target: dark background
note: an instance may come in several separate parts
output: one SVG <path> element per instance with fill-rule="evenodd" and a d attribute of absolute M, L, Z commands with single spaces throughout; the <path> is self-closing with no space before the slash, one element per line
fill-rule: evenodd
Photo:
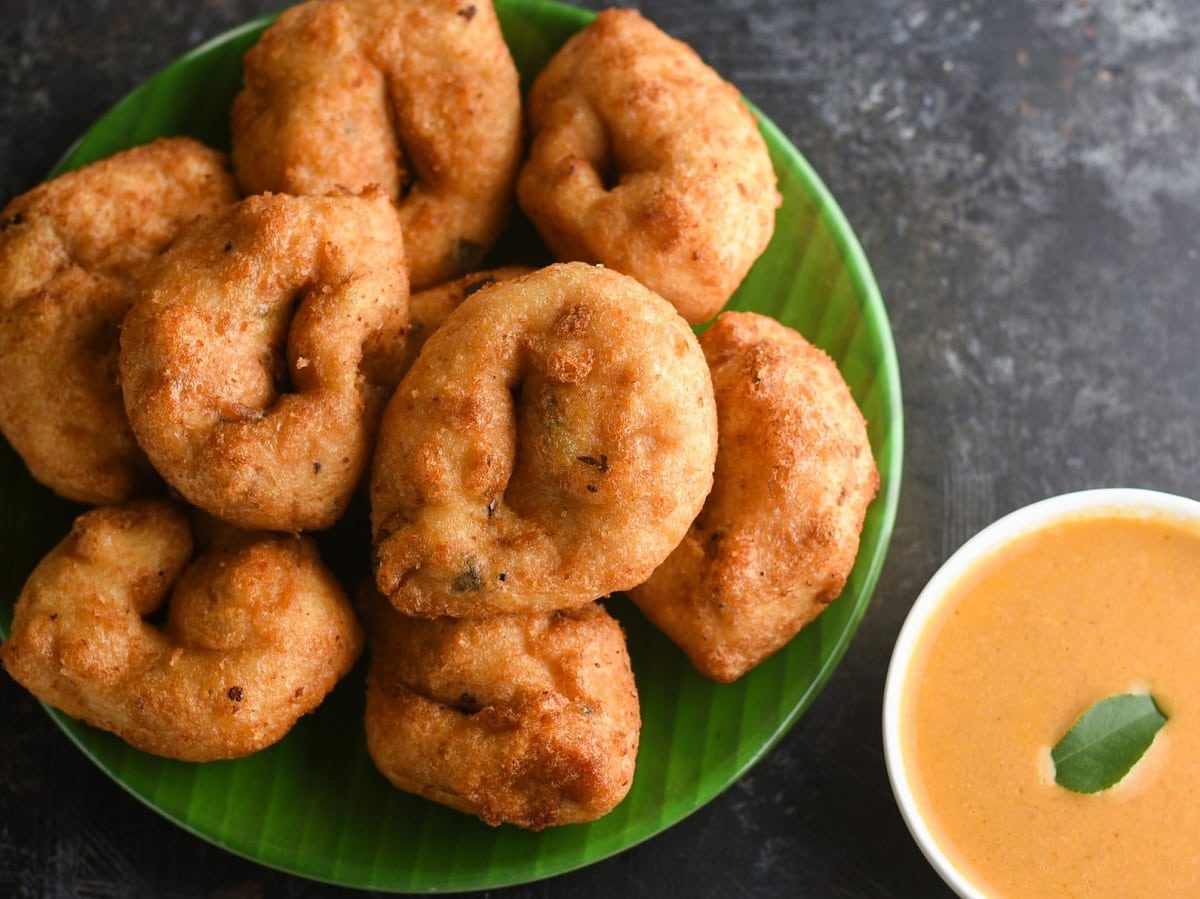
<path fill-rule="evenodd" d="M 723 0 L 719 4 L 647 2 L 641 8 L 667 31 L 687 41 L 781 126 L 826 180 L 856 228 L 877 274 L 895 331 L 904 382 L 907 448 L 900 513 L 889 559 L 864 624 L 828 687 L 791 733 L 753 772 L 706 808 L 648 843 L 582 871 L 502 895 L 925 897 L 944 892 L 907 834 L 891 798 L 880 745 L 881 694 L 890 650 L 908 607 L 939 563 L 972 532 L 1006 511 L 1054 493 L 1096 486 L 1146 486 L 1200 497 L 1200 3 L 1141 0 L 986 2 L 979 0 L 842 0 L 824 3 Z M 26 693 L 0 674 L 0 896 L 183 897 L 334 896 L 349 893 L 279 874 L 212 848 L 144 808 L 85 760 Z M 279 0 L 72 2 L 68 0 L 0 0 L 0 202 L 33 186 L 85 127 L 132 87 L 189 47 L 277 5 Z"/>

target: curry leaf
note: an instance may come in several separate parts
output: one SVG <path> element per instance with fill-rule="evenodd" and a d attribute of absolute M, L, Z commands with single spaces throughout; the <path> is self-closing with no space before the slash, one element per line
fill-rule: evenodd
<path fill-rule="evenodd" d="M 1051 752 L 1055 767 L 1055 779 L 1058 784 L 1074 792 L 1095 793 L 1109 788 L 1121 780 L 1144 754 L 1167 719 L 1151 696 L 1144 694 L 1118 694 L 1097 702 L 1081 716 Z"/>

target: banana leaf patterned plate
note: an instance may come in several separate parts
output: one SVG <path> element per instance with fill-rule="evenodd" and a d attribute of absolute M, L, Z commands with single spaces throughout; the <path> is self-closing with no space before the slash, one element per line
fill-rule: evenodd
<path fill-rule="evenodd" d="M 784 199 L 773 240 L 728 307 L 766 313 L 799 330 L 836 359 L 869 423 L 870 440 L 882 475 L 882 490 L 868 512 L 857 564 L 841 598 L 781 652 L 733 685 L 715 685 L 696 674 L 681 652 L 646 623 L 626 598 L 617 595 L 608 604 L 626 628 L 645 719 L 636 777 L 627 799 L 600 822 L 532 834 L 507 826 L 493 829 L 467 816 L 396 791 L 376 772 L 367 756 L 361 722 L 364 703 L 363 664 L 279 744 L 247 759 L 198 765 L 161 759 L 133 750 L 116 738 L 49 710 L 69 737 L 125 789 L 175 823 L 232 852 L 298 875 L 348 886 L 393 891 L 453 891 L 497 887 L 547 877 L 603 859 L 663 831 L 718 795 L 763 756 L 804 712 L 839 662 L 864 613 L 885 557 L 898 501 L 902 453 L 901 396 L 897 363 L 886 313 L 866 258 L 832 196 L 797 150 L 770 121 L 760 118 Z M 138 87 L 90 127 L 55 170 L 54 175 L 163 135 L 186 134 L 227 150 L 229 106 L 240 84 L 242 55 L 269 23 L 269 18 L 248 23 L 193 50 Z M 61 501 L 33 481 L 9 446 L 0 444 L 0 628 L 6 635 L 19 587 L 42 555 L 64 536 L 81 507 Z M 496 0 L 503 28 L 526 87 L 562 42 L 589 21 L 593 14 L 546 0 Z M 322 554 L 338 572 L 365 572 L 368 539 L 363 508 L 322 539 Z"/>

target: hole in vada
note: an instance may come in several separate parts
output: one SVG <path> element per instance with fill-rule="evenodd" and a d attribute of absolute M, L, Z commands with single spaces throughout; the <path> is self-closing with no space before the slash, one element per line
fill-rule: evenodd
<path fill-rule="evenodd" d="M 610 152 L 605 153 L 596 168 L 596 172 L 605 191 L 612 191 L 621 184 L 621 175 L 614 153 Z"/>
<path fill-rule="evenodd" d="M 401 162 L 399 172 L 398 203 L 403 202 L 411 193 L 417 181 L 416 174 Z"/>
<path fill-rule="evenodd" d="M 164 601 L 158 604 L 152 609 L 141 615 L 142 621 L 146 624 L 161 630 L 167 626 L 169 605 Z"/>
<path fill-rule="evenodd" d="M 287 343 L 293 321 L 299 309 L 312 289 L 312 285 L 306 283 L 295 290 L 287 302 L 281 305 L 269 345 L 270 358 L 269 363 L 274 392 L 274 397 L 264 410 L 259 410 L 257 417 L 262 418 L 279 400 L 284 395 L 298 392 L 293 372 L 289 363 L 287 351 Z M 302 356 L 296 360 L 297 370 L 310 366 L 311 361 Z"/>
<path fill-rule="evenodd" d="M 397 171 L 397 194 L 394 199 L 397 204 L 402 203 L 412 191 L 418 179 L 418 175 L 405 154 L 402 137 L 404 133 L 397 114 L 397 108 L 403 101 L 405 93 L 404 88 L 395 77 L 383 72 L 385 89 L 382 101 L 384 112 L 389 122 L 391 135 L 394 135 L 395 163 Z"/>

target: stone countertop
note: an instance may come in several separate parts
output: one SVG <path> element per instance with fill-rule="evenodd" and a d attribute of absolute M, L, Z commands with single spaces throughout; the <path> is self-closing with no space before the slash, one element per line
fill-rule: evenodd
<path fill-rule="evenodd" d="M 826 690 L 776 749 L 736 786 L 673 829 L 615 858 L 578 872 L 496 895 L 667 896 L 724 895 L 843 897 L 928 896 L 946 893 L 911 841 L 891 798 L 880 745 L 881 692 L 890 651 L 907 609 L 939 563 L 970 534 L 1004 512 L 1047 495 L 1086 487 L 1131 485 L 1200 496 L 1200 81 L 1200 6 L 1178 0 L 1030 0 L 1001 4 L 967 0 L 845 0 L 835 3 L 722 0 L 709 8 L 660 0 L 641 7 L 668 32 L 687 41 L 781 126 L 825 179 L 855 227 L 875 268 L 894 328 L 904 382 L 907 445 L 903 493 L 891 553 L 864 624 Z M 312 897 L 351 893 L 280 874 L 224 853 L 166 822 L 134 800 L 85 759 L 24 692 L 0 675 L 0 896 Z M 5 0 L 0 26 L 0 201 L 34 185 L 82 130 L 130 88 L 190 47 L 278 4 L 269 0 L 109 0 L 87 4 L 56 0 Z"/>

